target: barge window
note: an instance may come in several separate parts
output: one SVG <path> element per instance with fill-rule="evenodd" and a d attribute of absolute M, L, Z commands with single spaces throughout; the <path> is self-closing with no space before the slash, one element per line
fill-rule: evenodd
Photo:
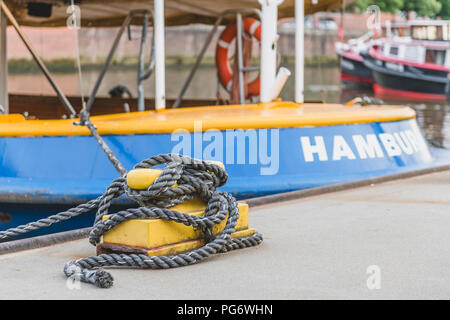
<path fill-rule="evenodd" d="M 437 39 L 438 35 L 438 30 L 436 26 L 415 26 L 417 27 L 413 27 L 413 39 L 420 40 L 428 40 L 433 41 Z"/>
<path fill-rule="evenodd" d="M 427 49 L 426 51 L 426 55 L 425 62 L 428 63 L 442 65 L 446 64 L 445 63 L 445 53 L 447 53 L 443 50 Z"/>
<path fill-rule="evenodd" d="M 391 46 L 389 50 L 389 55 L 396 56 L 398 56 L 399 50 L 399 48 L 395 46 Z"/>
<path fill-rule="evenodd" d="M 421 48 L 418 46 L 406 46 L 405 49 L 404 55 L 404 59 L 410 61 L 419 62 L 420 58 L 420 54 Z"/>
<path fill-rule="evenodd" d="M 427 40 L 431 40 L 432 41 L 437 39 L 437 27 L 435 26 L 428 26 L 427 31 Z"/>
<path fill-rule="evenodd" d="M 450 39 L 450 25 L 443 25 L 442 28 L 442 39 L 445 41 L 449 41 Z"/>
<path fill-rule="evenodd" d="M 426 27 L 415 26 L 414 28 L 413 26 L 413 39 L 421 40 L 425 40 L 427 37 L 427 31 Z"/>

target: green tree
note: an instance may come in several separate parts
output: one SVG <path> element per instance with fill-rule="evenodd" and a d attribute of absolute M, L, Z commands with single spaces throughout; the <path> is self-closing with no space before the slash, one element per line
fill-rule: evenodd
<path fill-rule="evenodd" d="M 432 17 L 437 15 L 440 13 L 442 6 L 441 2 L 438 0 L 406 0 L 404 4 L 403 9 L 405 11 L 414 11 L 421 16 L 427 16 Z"/>
<path fill-rule="evenodd" d="M 362 13 L 366 10 L 368 6 L 372 5 L 376 5 L 380 7 L 381 11 L 395 13 L 403 8 L 404 4 L 404 1 L 409 1 L 407 0 L 358 0 L 355 5 Z M 431 1 L 435 1 L 437 0 L 433 0 Z"/>
<path fill-rule="evenodd" d="M 358 0 L 355 5 L 360 11 L 364 12 L 368 6 L 373 4 L 378 6 L 383 12 L 388 12 L 395 13 L 399 11 L 414 11 L 418 14 L 422 16 L 426 16 L 433 17 L 437 15 L 445 16 L 450 18 L 450 0 Z"/>
<path fill-rule="evenodd" d="M 441 10 L 438 15 L 444 19 L 450 19 L 450 0 L 439 0 L 439 1 L 441 4 Z"/>

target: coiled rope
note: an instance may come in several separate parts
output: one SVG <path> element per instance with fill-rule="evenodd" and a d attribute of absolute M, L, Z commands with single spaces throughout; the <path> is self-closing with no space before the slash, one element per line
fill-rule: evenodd
<path fill-rule="evenodd" d="M 232 239 L 231 235 L 235 230 L 239 215 L 236 199 L 228 193 L 216 190 L 227 182 L 228 176 L 224 169 L 213 163 L 175 154 L 163 154 L 152 157 L 137 164 L 134 169 L 149 168 L 159 165 L 164 165 L 161 175 L 145 190 L 136 190 L 129 187 L 126 182 L 126 175 L 113 181 L 102 196 L 64 212 L 21 226 L 0 232 L 0 240 L 8 238 L 51 225 L 97 208 L 94 225 L 89 236 L 89 242 L 94 246 L 98 244 L 103 234 L 123 222 L 132 219 L 145 219 L 154 218 L 173 221 L 202 230 L 205 236 L 205 245 L 191 251 L 171 256 L 150 256 L 143 254 L 105 254 L 69 261 L 64 267 L 64 272 L 66 276 L 104 288 L 110 288 L 113 283 L 113 277 L 107 272 L 98 268 L 111 266 L 134 267 L 149 269 L 165 269 L 190 265 L 201 261 L 215 254 L 258 245 L 263 241 L 262 235 L 258 233 L 245 237 Z M 204 201 L 207 205 L 203 216 L 195 216 L 168 209 L 174 206 L 185 202 L 194 198 L 195 195 Z M 132 208 L 111 214 L 104 222 L 103 217 L 108 214 L 112 201 L 124 195 L 139 203 L 140 208 Z M 225 227 L 217 236 L 213 235 L 212 228 L 226 219 Z"/>

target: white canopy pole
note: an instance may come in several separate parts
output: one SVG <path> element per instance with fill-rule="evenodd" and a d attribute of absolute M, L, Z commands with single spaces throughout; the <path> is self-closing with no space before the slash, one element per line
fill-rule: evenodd
<path fill-rule="evenodd" d="M 277 33 L 278 13 L 278 5 L 282 3 L 282 0 L 259 0 L 262 8 L 261 13 L 261 23 L 262 27 L 261 32 L 261 58 L 260 77 L 261 81 L 260 90 L 260 101 L 264 103 L 272 101 L 273 92 L 273 88 L 276 76 L 277 54 L 277 43 L 278 37 Z"/>
<path fill-rule="evenodd" d="M 7 49 L 7 19 L 0 7 L 0 114 L 3 113 L 7 114 L 9 112 L 8 91 L 8 72 Z"/>
<path fill-rule="evenodd" d="M 164 6 L 164 0 L 154 0 L 154 7 L 155 49 L 155 108 L 157 111 L 165 109 L 166 105 L 165 96 L 165 39 Z"/>
<path fill-rule="evenodd" d="M 300 103 L 304 103 L 304 0 L 295 0 L 295 16 L 296 24 L 295 47 L 295 57 L 296 55 L 295 64 L 295 102 Z"/>
<path fill-rule="evenodd" d="M 391 22 L 392 21 L 388 20 L 385 22 L 386 28 L 386 36 L 387 38 L 391 38 L 392 36 L 392 31 Z"/>

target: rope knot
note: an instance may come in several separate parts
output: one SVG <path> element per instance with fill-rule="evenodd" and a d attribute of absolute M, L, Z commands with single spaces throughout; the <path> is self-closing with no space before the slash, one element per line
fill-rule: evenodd
<path fill-rule="evenodd" d="M 204 240 L 205 244 L 212 242 L 216 239 L 216 237 L 213 232 L 212 229 L 213 228 L 206 228 L 203 230 L 204 234 Z"/>
<path fill-rule="evenodd" d="M 234 231 L 239 217 L 237 201 L 230 194 L 216 190 L 226 183 L 228 176 L 223 168 L 216 164 L 179 155 L 163 154 L 145 160 L 136 165 L 134 169 L 142 169 L 149 168 L 159 165 L 165 165 L 161 173 L 150 186 L 142 190 L 130 188 L 127 183 L 127 175 L 114 181 L 98 201 L 98 209 L 94 225 L 90 233 L 89 240 L 93 245 L 99 243 L 103 234 L 118 225 L 128 220 L 137 219 L 159 219 L 176 222 L 202 230 L 204 234 L 204 246 L 187 253 L 170 256 L 150 256 L 143 254 L 104 254 L 67 262 L 65 269 L 66 276 L 70 277 L 74 273 L 68 271 L 70 266 L 75 266 L 82 269 L 77 273 L 81 281 L 94 284 L 101 288 L 110 288 L 113 284 L 113 277 L 107 272 L 99 268 L 106 266 L 124 266 L 157 269 L 163 269 L 184 266 L 198 262 L 216 253 L 257 245 L 263 240 L 258 233 L 241 239 L 231 239 L 231 235 Z M 192 199 L 197 196 L 207 203 L 203 216 L 197 216 L 168 209 Z M 113 214 L 108 213 L 112 201 L 124 194 L 139 203 L 140 207 L 127 209 Z M 225 225 L 223 229 L 216 237 L 211 229 L 224 221 Z M 103 217 L 108 214 L 109 218 L 103 221 Z"/>

